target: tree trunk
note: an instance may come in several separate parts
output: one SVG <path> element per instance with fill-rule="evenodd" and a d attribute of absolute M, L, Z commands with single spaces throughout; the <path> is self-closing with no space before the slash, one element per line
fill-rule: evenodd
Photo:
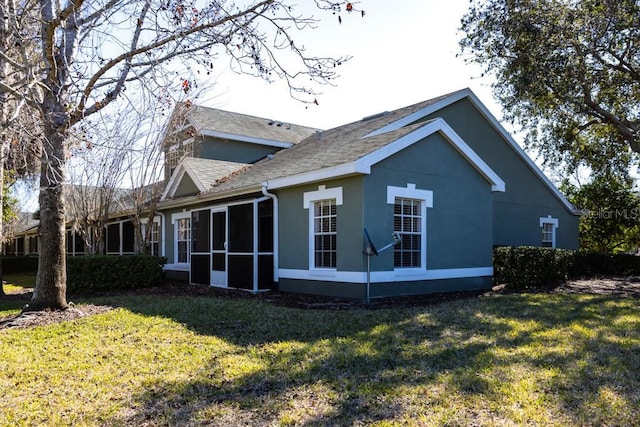
<path fill-rule="evenodd" d="M 3 211 L 4 199 L 4 166 L 7 141 L 6 135 L 0 135 L 0 246 L 0 297 L 5 295 L 3 286 L 2 257 L 4 249 L 5 240 L 4 231 Z M 4 115 L 0 118 L 4 121 Z"/>
<path fill-rule="evenodd" d="M 2 260 L 4 249 L 4 229 L 3 214 L 4 192 L 4 157 L 0 154 L 0 220 L 0 296 L 4 296 L 5 294 L 3 286 L 3 277 Z M 1 140 L 0 144 L 2 144 L 0 153 L 4 153 L 4 136 L 0 136 Z"/>
<path fill-rule="evenodd" d="M 27 308 L 28 312 L 46 309 L 64 309 L 68 307 L 66 299 L 66 258 L 65 235 L 65 215 L 63 187 L 67 154 L 66 141 L 66 126 L 57 127 L 53 119 L 46 128 L 47 137 L 43 151 L 41 168 L 39 201 L 40 211 L 39 239 L 40 249 L 37 277 L 33 297 Z"/>

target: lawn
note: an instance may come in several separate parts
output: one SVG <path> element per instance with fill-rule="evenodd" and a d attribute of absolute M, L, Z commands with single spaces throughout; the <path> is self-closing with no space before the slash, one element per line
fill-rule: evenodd
<path fill-rule="evenodd" d="M 455 300 L 431 306 L 372 310 L 305 310 L 281 307 L 262 300 L 232 298 L 149 295 L 112 296 L 92 299 L 91 303 L 118 306 L 110 312 L 70 322 L 28 329 L 9 329 L 0 332 L 0 425 L 346 425 L 640 425 L 640 299 L 597 296 L 548 294 L 525 294 Z"/>

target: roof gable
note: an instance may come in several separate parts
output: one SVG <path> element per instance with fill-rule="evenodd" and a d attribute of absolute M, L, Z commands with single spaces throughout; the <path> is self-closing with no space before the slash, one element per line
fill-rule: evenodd
<path fill-rule="evenodd" d="M 416 122 L 450 105 L 463 99 L 467 98 L 471 103 L 501 136 L 523 161 L 526 165 L 542 182 L 562 204 L 567 210 L 573 214 L 579 214 L 579 212 L 556 187 L 540 169 L 506 130 L 498 120 L 486 107 L 470 89 L 467 88 L 436 99 L 437 101 L 416 109 L 412 112 L 394 121 L 388 123 L 380 128 L 365 135 L 365 138 L 391 132 Z"/>
<path fill-rule="evenodd" d="M 196 186 L 195 187 L 199 193 L 206 192 L 213 186 L 220 181 L 238 172 L 247 167 L 248 164 L 196 158 L 185 158 L 179 164 L 169 180 L 161 197 L 161 200 L 181 195 L 179 189 Z"/>

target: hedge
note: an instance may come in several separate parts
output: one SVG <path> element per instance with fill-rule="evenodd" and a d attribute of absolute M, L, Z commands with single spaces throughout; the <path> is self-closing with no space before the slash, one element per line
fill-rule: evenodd
<path fill-rule="evenodd" d="M 2 274 L 28 273 L 36 273 L 38 266 L 38 257 L 17 256 L 2 256 Z"/>
<path fill-rule="evenodd" d="M 515 289 L 520 289 L 528 287 L 549 287 L 557 285 L 565 281 L 569 278 L 577 278 L 601 276 L 627 276 L 640 275 L 640 257 L 629 254 L 606 254 L 537 247 L 496 247 L 494 251 L 494 283 L 502 284 Z"/>
<path fill-rule="evenodd" d="M 162 285 L 164 281 L 164 273 L 162 266 L 167 261 L 163 257 L 138 255 L 140 256 L 83 256 L 67 258 L 67 290 L 71 292 L 76 291 L 85 291 L 141 288 Z"/>
<path fill-rule="evenodd" d="M 574 254 L 572 259 L 572 263 L 569 267 L 568 276 L 574 278 L 583 277 L 606 276 L 616 275 L 617 276 L 629 276 L 640 275 L 640 257 L 635 255 L 627 254 L 605 254 L 579 251 Z"/>
<path fill-rule="evenodd" d="M 512 288 L 555 286 L 566 280 L 569 265 L 574 252 L 569 250 L 534 247 L 497 247 L 494 251 L 494 282 L 498 284 L 504 284 Z"/>

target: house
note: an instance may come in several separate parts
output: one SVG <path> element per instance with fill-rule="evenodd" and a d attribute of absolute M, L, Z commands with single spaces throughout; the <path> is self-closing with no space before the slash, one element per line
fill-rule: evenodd
<path fill-rule="evenodd" d="M 284 123 L 209 110 L 211 117 L 227 115 L 218 123 L 204 120 L 207 110 L 198 109 L 186 146 L 199 139 L 201 156 L 184 153 L 172 171 L 159 206 L 168 276 L 198 283 L 260 291 L 276 286 L 283 291 L 363 298 L 369 279 L 371 297 L 484 288 L 492 286 L 492 248 L 497 245 L 528 245 L 578 249 L 578 213 L 470 90 L 466 89 L 396 110 L 379 114 L 331 130 L 315 131 Z M 402 239 L 398 245 L 370 259 L 370 276 L 367 272 L 365 229 L 378 247 L 391 243 L 394 232 Z M 233 117 L 233 129 L 222 128 Z"/>
<path fill-rule="evenodd" d="M 578 249 L 578 213 L 468 88 L 410 106 L 370 116 L 353 123 L 323 131 L 271 119 L 260 118 L 192 105 L 176 108 L 164 137 L 166 185 L 157 205 L 157 214 L 145 224 L 155 229 L 153 245 L 168 261 L 165 267 L 169 279 L 258 292 L 271 289 L 354 298 L 376 297 L 489 288 L 492 283 L 492 253 L 495 245 L 526 245 Z M 389 247 L 372 257 L 364 253 L 369 245 L 364 230 L 376 248 Z"/>

